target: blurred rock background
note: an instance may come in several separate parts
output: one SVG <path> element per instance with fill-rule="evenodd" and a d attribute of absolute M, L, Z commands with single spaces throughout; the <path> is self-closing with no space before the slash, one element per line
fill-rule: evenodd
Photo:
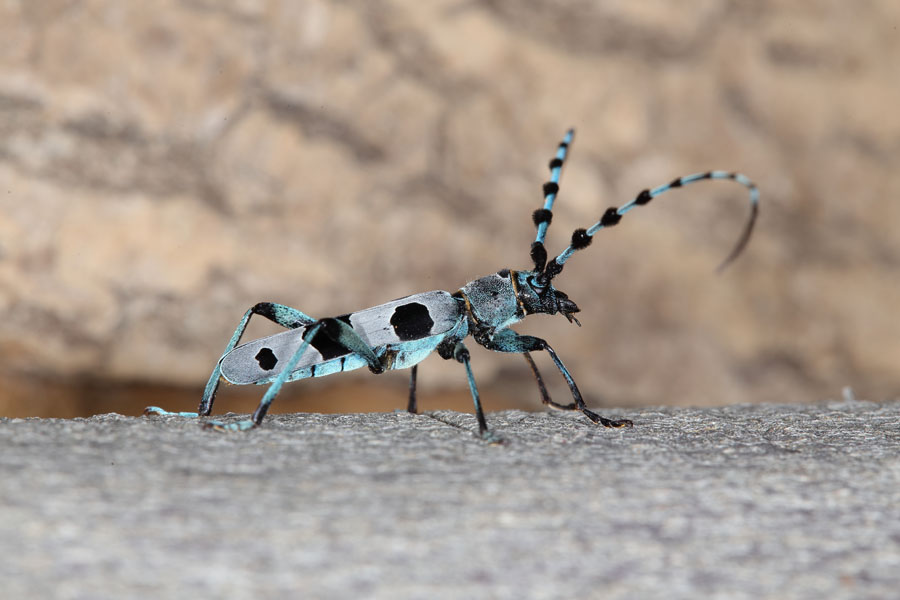
<path fill-rule="evenodd" d="M 525 268 L 547 163 L 566 127 L 578 128 L 547 243 L 551 252 L 562 250 L 574 228 L 591 224 L 609 205 L 621 205 L 644 188 L 707 168 L 738 170 L 757 180 L 763 197 L 760 221 L 747 252 L 721 277 L 712 272 L 731 247 L 747 215 L 746 192 L 732 183 L 707 183 L 673 193 L 600 235 L 568 265 L 557 285 L 582 307 L 580 330 L 559 317 L 531 318 L 517 328 L 553 343 L 594 406 L 803 401 L 834 397 L 848 384 L 861 397 L 878 401 L 900 396 L 900 173 L 900 4 L 887 0 L 854 3 L 775 0 L 663 2 L 389 1 L 163 0 L 143 3 L 108 0 L 9 0 L 0 8 L 0 415 L 65 416 L 111 411 L 135 415 L 146 403 L 187 410 L 196 406 L 202 386 L 244 309 L 261 299 L 289 304 L 315 316 L 340 314 L 431 288 L 455 290 L 469 280 L 505 267 Z M 407 371 L 376 377 L 363 372 L 289 385 L 272 411 L 392 409 L 404 406 Z M 474 368 L 488 409 L 540 406 L 525 360 L 474 348 Z M 471 410 L 462 369 L 434 356 L 419 371 L 424 406 Z M 251 411 L 263 389 L 225 388 L 216 410 Z M 559 401 L 567 394 L 546 356 L 537 358 Z M 249 335 L 275 331 L 258 322 Z"/>

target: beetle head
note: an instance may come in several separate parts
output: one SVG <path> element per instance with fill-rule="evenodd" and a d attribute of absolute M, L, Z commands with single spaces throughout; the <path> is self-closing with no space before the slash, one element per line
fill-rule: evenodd
<path fill-rule="evenodd" d="M 541 278 L 541 273 L 534 271 L 516 271 L 518 298 L 527 314 L 555 314 L 560 313 L 570 321 L 580 325 L 578 321 L 573 315 L 581 310 L 564 292 L 557 289 L 548 281 Z"/>

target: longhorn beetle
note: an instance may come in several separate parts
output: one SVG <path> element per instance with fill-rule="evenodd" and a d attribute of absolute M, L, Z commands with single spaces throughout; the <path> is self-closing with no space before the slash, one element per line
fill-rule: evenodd
<path fill-rule="evenodd" d="M 374 374 L 411 367 L 408 412 L 417 413 L 416 390 L 417 364 L 435 350 L 444 359 L 454 359 L 464 365 L 482 439 L 498 441 L 488 429 L 470 363 L 470 354 L 463 341 L 470 333 L 478 344 L 493 351 L 522 354 L 532 370 L 544 405 L 557 409 L 579 411 L 595 423 L 611 428 L 632 427 L 630 419 L 609 420 L 588 409 L 572 376 L 552 347 L 543 339 L 516 333 L 509 327 L 532 314 L 560 314 L 580 326 L 574 315 L 581 309 L 552 283 L 575 252 L 587 248 L 598 231 L 614 226 L 633 208 L 642 206 L 666 192 L 702 180 L 733 180 L 749 189 L 751 213 L 735 246 L 718 268 L 724 268 L 739 255 L 748 242 L 758 213 L 758 188 L 742 173 L 711 171 L 680 177 L 664 185 L 642 191 L 624 206 L 608 208 L 592 227 L 575 229 L 568 247 L 550 262 L 543 242 L 552 219 L 552 208 L 559 191 L 559 177 L 575 132 L 569 129 L 549 164 L 550 180 L 543 184 L 544 204 L 532 214 L 537 233 L 530 252 L 534 268 L 520 271 L 504 269 L 468 283 L 456 292 L 434 291 L 411 295 L 368 309 L 331 318 L 315 319 L 291 307 L 269 302 L 260 302 L 246 311 L 209 378 L 197 413 L 170 413 L 158 407 L 147 407 L 145 414 L 175 414 L 186 417 L 209 416 L 221 377 L 234 384 L 270 385 L 250 419 L 234 423 L 206 422 L 206 426 L 221 430 L 240 431 L 260 426 L 272 402 L 285 382 L 347 371 L 367 366 Z M 530 352 L 546 351 L 567 383 L 574 401 L 567 405 L 552 401 Z M 289 330 L 237 346 L 252 315 L 260 315 Z"/>

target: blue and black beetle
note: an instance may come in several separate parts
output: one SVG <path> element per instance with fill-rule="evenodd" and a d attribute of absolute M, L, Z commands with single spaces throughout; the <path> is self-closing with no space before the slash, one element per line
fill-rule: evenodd
<path fill-rule="evenodd" d="M 207 426 L 224 430 L 243 430 L 261 425 L 271 403 L 285 382 L 357 369 L 366 366 L 375 374 L 412 367 L 408 411 L 416 413 L 416 365 L 435 350 L 444 359 L 454 359 L 464 365 L 482 439 L 497 440 L 488 429 L 470 364 L 470 354 L 463 341 L 470 334 L 479 345 L 494 351 L 523 354 L 535 376 L 544 404 L 557 409 L 579 411 L 595 423 L 614 428 L 633 426 L 631 420 L 609 420 L 588 409 L 572 376 L 551 346 L 543 339 L 516 333 L 509 327 L 531 314 L 562 314 L 571 322 L 579 323 L 573 315 L 581 309 L 551 283 L 574 253 L 588 246 L 598 231 L 616 225 L 624 214 L 666 192 L 700 180 L 721 179 L 734 180 L 750 190 L 751 213 L 737 244 L 719 268 L 723 268 L 739 255 L 748 242 L 758 213 L 758 188 L 743 174 L 721 171 L 710 171 L 677 178 L 669 183 L 640 192 L 635 199 L 621 207 L 607 209 L 598 222 L 586 229 L 574 230 L 569 246 L 549 263 L 543 241 L 552 218 L 552 208 L 559 190 L 559 177 L 575 132 L 569 129 L 549 165 L 551 177 L 543 186 L 544 205 L 532 214 L 538 232 L 531 248 L 532 269 L 519 271 L 504 269 L 466 284 L 456 292 L 434 291 L 411 295 L 375 307 L 331 318 L 315 319 L 291 307 L 268 302 L 259 303 L 246 311 L 209 378 L 197 413 L 173 413 L 183 416 L 209 416 L 221 377 L 233 384 L 270 384 L 251 419 L 234 423 L 207 422 Z M 574 402 L 562 405 L 552 400 L 531 355 L 532 351 L 546 351 L 567 382 Z M 237 346 L 253 314 L 264 317 L 289 330 Z M 157 407 L 147 407 L 145 414 L 174 414 Z"/>

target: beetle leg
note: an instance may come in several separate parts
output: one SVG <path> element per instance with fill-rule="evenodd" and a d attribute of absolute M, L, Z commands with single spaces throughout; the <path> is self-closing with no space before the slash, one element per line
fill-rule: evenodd
<path fill-rule="evenodd" d="M 493 444 L 502 443 L 502 439 L 491 432 L 487 425 L 473 373 L 470 364 L 470 353 L 463 343 L 460 341 L 455 344 L 453 351 L 453 358 L 464 365 L 470 390 L 475 408 L 477 421 L 479 428 L 479 436 L 486 441 Z"/>
<path fill-rule="evenodd" d="M 633 427 L 633 422 L 627 419 L 613 420 L 602 417 L 587 408 L 577 385 L 566 367 L 551 346 L 543 339 L 531 336 L 521 335 L 510 329 L 496 330 L 491 338 L 476 339 L 487 348 L 499 352 L 524 353 L 531 364 L 545 403 L 555 408 L 566 410 L 579 410 L 593 422 L 611 428 Z M 529 351 L 546 350 L 568 384 L 574 400 L 574 405 L 561 405 L 550 400 L 542 380 L 528 354 Z"/>
<path fill-rule="evenodd" d="M 560 404 L 552 400 L 547 390 L 542 377 L 534 361 L 529 352 L 524 352 L 522 353 L 530 367 L 535 377 L 542 399 L 543 404 L 559 410 L 579 410 L 575 402 L 573 402 L 567 405 Z"/>
<path fill-rule="evenodd" d="M 315 336 L 324 326 L 323 319 L 310 326 L 303 336 L 303 342 L 293 354 L 284 368 L 270 385 L 253 414 L 251 419 L 230 423 L 224 423 L 216 421 L 208 422 L 203 426 L 221 431 L 241 431 L 253 428 L 261 424 L 272 402 L 295 369 L 301 357 L 311 343 Z"/>
<path fill-rule="evenodd" d="M 247 326 L 252 315 L 259 315 L 287 329 L 293 329 L 314 323 L 315 319 L 296 309 L 280 304 L 268 302 L 260 302 L 247 310 L 238 324 L 223 353 L 222 358 L 238 344 Z M 183 412 L 170 412 L 155 406 L 147 407 L 144 411 L 144 415 L 174 415 L 186 417 L 208 416 L 211 412 L 221 375 L 220 358 L 213 370 L 206 385 L 197 413 Z"/>
<path fill-rule="evenodd" d="M 410 413 L 417 414 L 417 399 L 416 395 L 417 375 L 417 365 L 414 365 L 411 370 L 409 389 L 409 398 L 407 410 Z"/>

